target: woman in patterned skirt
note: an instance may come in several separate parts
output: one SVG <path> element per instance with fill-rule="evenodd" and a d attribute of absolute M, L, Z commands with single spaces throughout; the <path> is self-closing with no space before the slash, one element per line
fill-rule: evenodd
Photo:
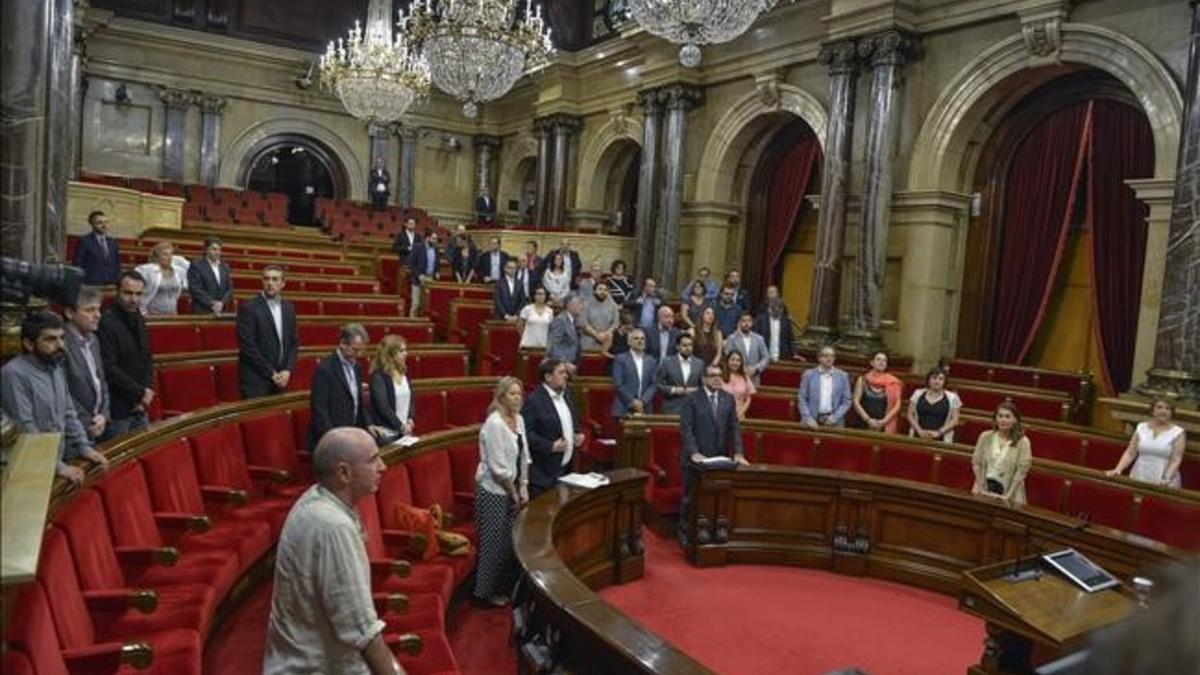
<path fill-rule="evenodd" d="M 530 457 L 523 419 L 520 414 L 523 401 L 524 389 L 520 379 L 511 376 L 500 379 L 479 436 L 480 460 L 476 473 L 475 515 L 478 551 L 474 597 L 496 606 L 505 605 L 515 582 L 515 562 L 512 546 L 512 530 L 516 514 L 528 501 L 528 489 Z"/>

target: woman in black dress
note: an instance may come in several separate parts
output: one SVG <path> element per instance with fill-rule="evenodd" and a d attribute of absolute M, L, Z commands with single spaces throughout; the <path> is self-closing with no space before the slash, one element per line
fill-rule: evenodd
<path fill-rule="evenodd" d="M 953 441 L 955 428 L 958 424 L 961 401 L 955 393 L 946 389 L 946 372 L 939 367 L 935 367 L 926 374 L 926 387 L 917 389 L 912 395 L 909 402 L 907 417 L 910 429 L 910 435 L 929 440 L 940 440 L 948 443 Z"/>

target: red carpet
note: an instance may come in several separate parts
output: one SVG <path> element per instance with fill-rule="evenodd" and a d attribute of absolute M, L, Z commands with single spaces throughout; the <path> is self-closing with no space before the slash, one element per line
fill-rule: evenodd
<path fill-rule="evenodd" d="M 955 600 L 949 597 L 877 580 L 843 576 L 827 572 L 785 567 L 739 565 L 698 570 L 686 562 L 675 543 L 657 538 L 646 529 L 646 572 L 642 581 L 602 590 L 601 597 L 713 670 L 726 675 L 774 673 L 815 674 L 855 667 L 873 675 L 960 675 L 982 655 L 983 623 L 957 610 Z"/>

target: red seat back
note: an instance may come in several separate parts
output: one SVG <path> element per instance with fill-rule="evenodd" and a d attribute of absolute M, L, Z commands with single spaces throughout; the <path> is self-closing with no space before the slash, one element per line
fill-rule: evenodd
<path fill-rule="evenodd" d="M 766 463 L 793 466 L 814 466 L 815 460 L 814 438 L 810 435 L 764 432 L 762 436 L 762 449 L 757 460 Z"/>
<path fill-rule="evenodd" d="M 213 363 L 216 390 L 219 402 L 224 403 L 236 402 L 241 400 L 239 377 L 239 362 L 236 358 Z"/>
<path fill-rule="evenodd" d="M 245 420 L 240 423 L 248 464 L 285 470 L 297 478 L 298 458 L 298 450 L 301 446 L 296 440 L 292 425 L 292 421 L 287 411 L 279 411 L 261 417 Z"/>
<path fill-rule="evenodd" d="M 419 433 L 426 433 L 432 431 L 436 431 L 448 428 L 445 392 L 438 390 L 436 391 L 417 391 L 413 393 L 413 401 L 414 421 Z"/>
<path fill-rule="evenodd" d="M 199 433 L 190 439 L 197 473 L 202 485 L 248 490 L 253 487 L 247 466 L 240 428 L 235 424 L 213 427 Z"/>
<path fill-rule="evenodd" d="M 447 423 L 449 427 L 464 426 L 483 423 L 487 416 L 487 409 L 491 402 L 493 394 L 490 388 L 472 388 L 468 389 L 447 389 L 446 394 Z"/>
<path fill-rule="evenodd" d="M 311 424 L 311 409 L 306 407 L 292 409 L 290 412 L 293 438 L 297 452 L 307 451 L 307 443 L 308 435 Z"/>
<path fill-rule="evenodd" d="M 1055 511 L 1060 511 L 1065 487 L 1065 481 L 1062 477 L 1037 471 L 1030 471 L 1026 477 L 1025 483 L 1027 502 L 1031 505 Z"/>
<path fill-rule="evenodd" d="M 795 390 L 799 389 L 804 370 L 796 367 L 773 364 L 762 373 L 761 380 L 761 386 L 769 386 L 784 387 Z"/>
<path fill-rule="evenodd" d="M 683 484 L 680 460 L 681 448 L 681 437 L 679 428 L 675 426 L 669 427 L 661 427 L 657 426 L 650 429 L 650 439 L 652 446 L 652 459 L 665 474 L 663 482 L 667 487 L 679 486 Z"/>
<path fill-rule="evenodd" d="M 771 394 L 758 394 L 753 397 L 747 413 L 747 417 L 759 419 L 764 419 L 778 421 L 795 421 L 797 413 L 794 400 L 791 396 L 783 396 Z"/>
<path fill-rule="evenodd" d="M 588 418 L 601 426 L 602 438 L 618 439 L 620 433 L 619 425 L 612 415 L 612 407 L 615 393 L 612 387 L 589 386 L 587 390 L 585 400 Z"/>
<path fill-rule="evenodd" d="M 384 529 L 400 529 L 400 524 L 396 514 L 394 505 L 401 503 L 410 505 L 414 504 L 411 484 L 406 465 L 392 465 L 385 473 L 375 496 L 378 506 L 378 514 Z"/>
<path fill-rule="evenodd" d="M 451 469 L 453 492 L 473 495 L 475 491 L 475 479 L 476 471 L 479 465 L 479 443 L 474 440 L 456 444 L 447 450 Z"/>
<path fill-rule="evenodd" d="M 36 675 L 33 665 L 25 654 L 17 651 L 9 650 L 0 655 L 0 671 L 8 675 Z M 61 669 L 54 666 L 43 666 L 43 671 L 47 673 L 52 672 L 66 674 L 65 663 Z M 61 654 L 58 659 L 61 661 Z"/>
<path fill-rule="evenodd" d="M 960 418 L 960 424 L 954 431 L 955 442 L 968 445 L 974 445 L 981 433 L 991 429 L 991 424 L 985 421 L 979 420 Z"/>
<path fill-rule="evenodd" d="M 149 488 L 151 499 L 156 511 L 201 515 L 205 514 L 205 507 L 190 445 L 186 439 L 176 439 L 143 456 L 139 460 L 143 467 Z"/>
<path fill-rule="evenodd" d="M 1067 499 L 1066 513 L 1073 515 L 1085 513 L 1090 514 L 1091 522 L 1122 530 L 1128 529 L 1133 496 L 1131 491 L 1096 482 L 1081 479 L 1072 482 Z"/>
<path fill-rule="evenodd" d="M 1190 550 L 1200 550 L 1200 507 L 1152 495 L 1143 498 L 1133 532 L 1178 547 Z"/>
<path fill-rule="evenodd" d="M 943 486 L 966 491 L 970 491 L 975 482 L 974 473 L 970 457 L 957 454 L 945 453 L 939 453 L 938 484 Z"/>
<path fill-rule="evenodd" d="M 879 460 L 878 473 L 881 475 L 923 482 L 930 482 L 933 475 L 934 454 L 930 452 L 911 448 L 891 447 L 884 446 L 881 450 Z"/>
<path fill-rule="evenodd" d="M 179 366 L 161 369 L 158 374 L 161 387 L 160 395 L 164 411 L 172 411 L 189 412 L 216 405 L 218 401 L 215 372 L 211 364 Z"/>
<path fill-rule="evenodd" d="M 369 560 L 381 560 L 389 558 L 383 542 L 378 504 L 374 494 L 368 494 L 359 501 L 357 507 L 366 537 L 364 542 Z"/>
<path fill-rule="evenodd" d="M 1126 447 L 1126 443 L 1122 441 L 1117 441 L 1100 438 L 1089 438 L 1083 440 L 1083 449 L 1084 457 L 1082 462 L 1084 466 L 1101 470 L 1111 469 L 1116 466 Z"/>
<path fill-rule="evenodd" d="M 117 558 L 102 502 L 95 490 L 87 489 L 68 502 L 55 514 L 54 523 L 66 536 L 76 565 L 80 586 L 88 590 L 97 590 L 121 588 L 126 585 L 124 574 Z"/>
<path fill-rule="evenodd" d="M 222 351 L 238 349 L 236 326 L 232 323 L 223 322 L 207 324 L 200 328 L 199 332 L 203 349 L 207 351 Z"/>
<path fill-rule="evenodd" d="M 46 592 L 45 600 L 60 644 L 63 649 L 76 649 L 90 646 L 95 643 L 96 633 L 95 626 L 86 604 L 82 587 L 77 573 L 78 565 L 72 555 L 66 536 L 59 530 L 51 528 L 44 533 L 40 555 L 38 575 L 41 589 Z M 33 622 L 39 624 L 38 617 Z M 14 625 L 22 622 L 15 620 Z"/>
<path fill-rule="evenodd" d="M 96 486 L 104 505 L 114 542 L 118 546 L 162 547 L 164 543 L 156 522 L 149 492 L 142 466 L 136 462 L 130 462 L 110 472 Z"/>
<path fill-rule="evenodd" d="M 817 450 L 816 466 L 820 468 L 861 473 L 870 471 L 872 448 L 864 443 L 837 439 L 823 439 Z"/>
<path fill-rule="evenodd" d="M 194 324 L 167 324 L 148 322 L 147 329 L 150 350 L 152 354 L 159 355 L 186 352 L 202 351 L 202 344 L 199 332 Z"/>
<path fill-rule="evenodd" d="M 1082 450 L 1079 437 L 1055 432 L 1044 432 L 1040 430 L 1030 428 L 1025 430 L 1036 457 L 1076 465 L 1080 465 L 1082 458 Z"/>
<path fill-rule="evenodd" d="M 448 453 L 442 449 L 420 455 L 409 460 L 405 464 L 409 472 L 414 506 L 429 508 L 438 503 L 446 512 L 452 512 L 454 506 L 452 473 Z"/>
<path fill-rule="evenodd" d="M 464 352 L 436 352 L 416 354 L 410 354 L 408 364 L 410 377 L 417 379 L 450 378 L 465 377 L 469 375 L 469 362 L 468 353 Z"/>

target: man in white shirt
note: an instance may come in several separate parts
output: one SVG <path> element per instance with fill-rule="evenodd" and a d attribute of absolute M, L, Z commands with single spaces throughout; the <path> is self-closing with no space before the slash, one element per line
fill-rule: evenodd
<path fill-rule="evenodd" d="M 277 549 L 272 603 L 263 666 L 264 675 L 283 675 L 289 673 L 338 673 L 342 675 L 391 675 L 403 672 L 383 639 L 384 622 L 378 617 L 373 602 L 370 568 L 356 505 L 363 497 L 376 491 L 386 468 L 371 436 L 361 429 L 342 427 L 327 432 L 318 443 L 312 460 L 317 483 L 299 498 L 286 519 Z"/>
<path fill-rule="evenodd" d="M 794 355 L 794 345 L 793 334 L 790 317 L 781 297 L 777 286 L 771 285 L 767 290 L 767 298 L 755 321 L 754 330 L 762 336 L 766 342 L 772 361 L 791 360 Z"/>
<path fill-rule="evenodd" d="M 531 458 L 530 477 L 530 498 L 554 487 L 559 477 L 568 473 L 575 450 L 584 444 L 584 436 L 567 387 L 568 373 L 567 364 L 557 359 L 547 357 L 539 368 L 544 386 L 537 387 L 526 399 L 521 412 L 524 419 Z"/>
<path fill-rule="evenodd" d="M 726 338 L 724 344 L 724 352 L 726 356 L 735 351 L 741 354 L 746 373 L 756 386 L 760 383 L 762 373 L 770 363 L 771 358 L 763 337 L 752 330 L 754 320 L 752 315 L 748 312 L 743 312 L 738 323 L 738 331 L 731 336 Z"/>
<path fill-rule="evenodd" d="M 830 426 L 841 427 L 844 423 L 844 417 L 851 405 L 851 395 L 848 375 L 843 371 L 834 367 L 835 353 L 833 347 L 825 346 L 818 353 L 819 367 L 807 370 L 803 375 L 797 398 L 801 423 L 814 429 L 820 426 Z"/>

